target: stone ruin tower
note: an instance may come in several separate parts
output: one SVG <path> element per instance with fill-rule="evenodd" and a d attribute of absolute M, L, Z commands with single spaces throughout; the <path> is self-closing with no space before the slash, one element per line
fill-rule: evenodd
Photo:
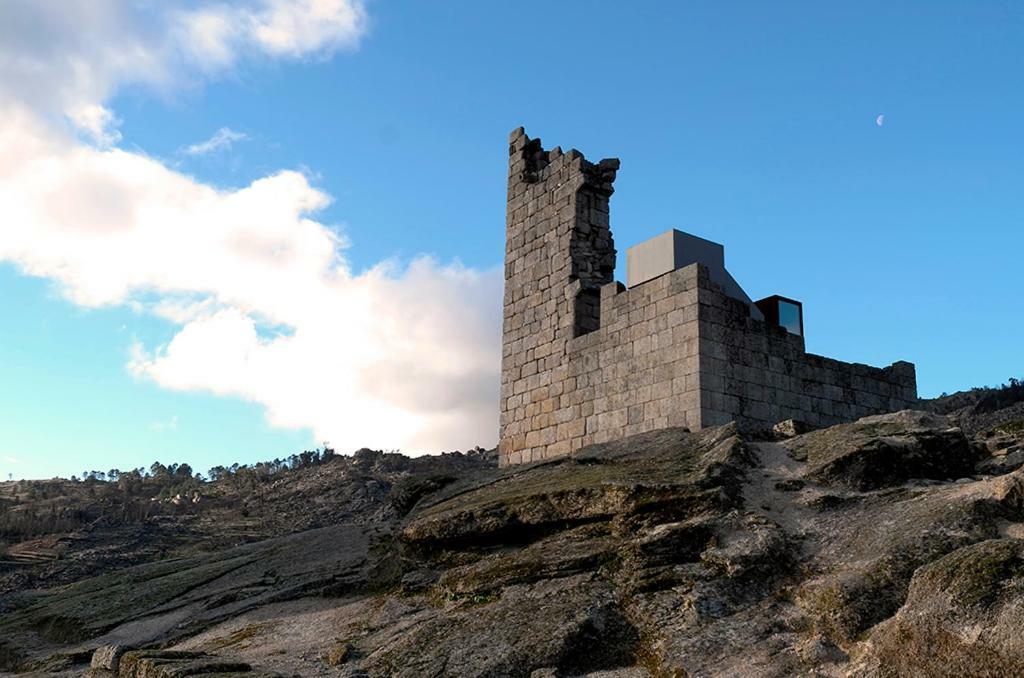
<path fill-rule="evenodd" d="M 753 303 L 725 268 L 723 246 L 674 230 L 629 249 L 628 289 L 613 280 L 616 256 L 609 218 L 609 203 L 619 162 L 616 158 L 589 163 L 579 151 L 545 150 L 520 127 L 510 134 L 507 210 L 499 450 L 501 464 L 524 463 L 568 454 L 582 446 L 673 425 L 697 430 L 735 420 L 745 426 L 767 426 L 790 417 L 815 425 L 828 425 L 879 412 L 903 409 L 917 401 L 914 365 L 900 361 L 884 369 L 845 363 L 804 352 L 802 306 L 790 298 L 772 296 Z"/>

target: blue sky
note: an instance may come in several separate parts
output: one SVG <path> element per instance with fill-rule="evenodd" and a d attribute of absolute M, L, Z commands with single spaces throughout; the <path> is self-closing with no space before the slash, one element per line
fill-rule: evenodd
<path fill-rule="evenodd" d="M 0 42 L 0 57 L 30 57 L 45 67 L 31 75 L 0 67 L 0 144 L 13 160 L 0 170 L 0 372 L 0 474 L 36 478 L 184 460 L 196 468 L 284 456 L 331 438 L 343 451 L 363 445 L 419 453 L 493 444 L 496 433 L 496 347 L 508 132 L 518 125 L 552 145 L 623 160 L 611 209 L 618 250 L 673 226 L 724 243 L 729 269 L 754 299 L 778 292 L 804 301 L 808 350 L 842 359 L 877 364 L 913 360 L 924 397 L 1024 374 L 1020 260 L 1023 249 L 1024 7 L 1010 2 L 813 3 L 405 2 L 322 0 L 296 0 L 258 0 L 234 4 L 183 2 L 179 14 L 108 0 L 59 19 L 35 2 L 13 2 L 0 9 Z M 235 140 L 200 153 L 187 149 L 230 129 Z M 71 54 L 90 67 L 75 75 L 62 66 Z M 237 254 L 237 239 L 259 243 L 259 251 Z M 237 230 L 212 238 L 225 220 Z M 143 242 L 132 230 L 158 234 Z"/>

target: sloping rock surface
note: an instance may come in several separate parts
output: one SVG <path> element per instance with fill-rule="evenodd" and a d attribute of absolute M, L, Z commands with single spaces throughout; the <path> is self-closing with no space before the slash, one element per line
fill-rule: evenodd
<path fill-rule="evenodd" d="M 872 635 L 857 669 L 865 675 L 878 676 L 919 675 L 942 676 L 1024 676 L 1024 647 L 1021 642 L 1021 630 L 1024 626 L 1024 542 L 1017 539 L 992 539 L 961 548 L 919 569 L 912 579 L 906 604 L 894 617 L 880 625 Z"/>
<path fill-rule="evenodd" d="M 391 458 L 383 465 L 364 452 L 357 474 L 348 465 L 335 482 L 358 483 L 363 490 L 335 490 L 339 507 L 321 500 L 310 510 L 340 518 L 330 525 L 297 521 L 296 529 L 224 548 L 177 552 L 117 571 L 0 597 L 0 664 L 8 671 L 114 676 L 257 675 L 346 676 L 823 676 L 1018 675 L 1024 672 L 1024 470 L 1001 462 L 1021 441 L 1011 432 L 968 437 L 944 415 L 902 412 L 771 441 L 747 438 L 732 425 L 695 433 L 672 428 L 582 450 L 572 457 L 504 470 L 488 465 L 415 469 Z M 275 496 L 299 496 L 303 491 L 288 487 Z M 326 484 L 330 468 L 318 472 Z"/>

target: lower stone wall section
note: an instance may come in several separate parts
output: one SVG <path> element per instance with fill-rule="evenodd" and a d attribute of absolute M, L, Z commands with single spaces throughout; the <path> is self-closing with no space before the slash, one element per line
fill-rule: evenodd
<path fill-rule="evenodd" d="M 747 304 L 727 296 L 710 279 L 707 268 L 694 264 L 625 290 L 618 282 L 601 287 L 599 328 L 580 336 L 554 337 L 547 352 L 522 369 L 506 401 L 503 423 L 507 435 L 499 442 L 500 461 L 503 465 L 538 461 L 568 454 L 584 446 L 675 425 L 693 430 L 735 421 L 747 428 L 765 428 L 785 419 L 797 419 L 814 426 L 825 426 L 914 406 L 917 399 L 914 365 L 902 361 L 885 368 L 846 363 L 805 352 L 803 338 L 751 318 Z M 584 287 L 578 283 L 568 285 L 559 309 L 571 308 Z"/>
<path fill-rule="evenodd" d="M 735 420 L 748 427 L 765 427 L 786 419 L 798 419 L 814 426 L 828 426 L 870 415 L 913 407 L 917 401 L 915 366 L 906 362 L 897 362 L 885 369 L 844 362 L 804 352 L 803 338 L 750 318 L 745 305 L 711 286 L 701 287 L 699 311 L 701 394 L 701 426 L 716 426 Z"/>
<path fill-rule="evenodd" d="M 700 427 L 698 316 L 698 267 L 687 267 L 626 291 L 616 282 L 601 288 L 599 328 L 584 335 L 567 339 L 564 364 L 551 370 L 551 379 L 543 396 L 547 412 L 540 412 L 526 421 L 527 429 L 507 441 L 508 451 L 501 449 L 501 464 L 530 462 L 565 455 L 583 446 L 669 426 Z M 566 294 L 571 297 L 581 291 L 581 286 L 570 287 Z"/>

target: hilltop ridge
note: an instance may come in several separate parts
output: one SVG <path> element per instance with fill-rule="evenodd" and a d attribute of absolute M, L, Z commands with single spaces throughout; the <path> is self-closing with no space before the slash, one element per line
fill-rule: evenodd
<path fill-rule="evenodd" d="M 110 510 L 112 496 L 79 481 L 65 498 L 91 519 L 72 530 L 11 543 L 0 576 L 0 668 L 13 673 L 110 676 L 246 675 L 357 676 L 819 676 L 1010 675 L 1024 672 L 1024 645 L 1017 632 L 1024 619 L 1024 417 L 1017 417 L 1021 402 L 1004 389 L 1003 396 L 947 397 L 908 410 L 808 432 L 796 422 L 754 435 L 729 424 L 693 433 L 672 427 L 582 449 L 564 458 L 499 470 L 493 451 L 415 458 L 366 450 L 255 480 L 227 477 L 200 485 L 198 501 L 156 501 L 162 508 L 142 520 Z M 4 485 L 5 515 L 29 499 L 14 500 Z M 16 561 L 9 556 L 34 550 L 52 555 Z"/>

